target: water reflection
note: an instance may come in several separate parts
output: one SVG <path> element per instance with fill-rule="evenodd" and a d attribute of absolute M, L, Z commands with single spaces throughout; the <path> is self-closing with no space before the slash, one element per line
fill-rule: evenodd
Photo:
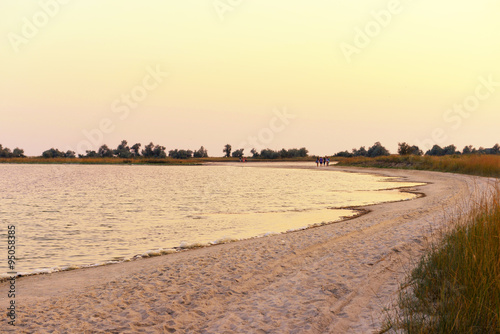
<path fill-rule="evenodd" d="M 205 244 L 219 240 L 232 240 L 302 228 L 311 224 L 334 221 L 356 213 L 351 210 L 343 210 L 334 208 L 364 205 L 380 202 L 412 199 L 415 195 L 392 190 L 384 190 L 413 184 L 396 182 L 383 177 L 369 175 L 305 169 L 287 169 L 289 164 L 259 166 L 248 164 L 244 166 L 160 166 L 65 165 L 56 167 L 44 165 L 0 165 L 0 197 L 2 225 L 16 225 L 18 244 L 18 256 L 24 259 L 17 264 L 18 272 L 30 272 L 43 268 L 83 265 L 115 260 L 122 260 L 147 251 L 170 248 L 195 243 Z M 2 262 L 1 273 L 9 271 Z"/>

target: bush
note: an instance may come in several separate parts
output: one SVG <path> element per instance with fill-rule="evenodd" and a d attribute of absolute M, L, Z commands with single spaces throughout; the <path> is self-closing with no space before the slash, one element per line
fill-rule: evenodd
<path fill-rule="evenodd" d="M 416 145 L 411 146 L 405 142 L 398 144 L 399 148 L 398 149 L 398 154 L 403 155 L 416 155 L 420 156 L 424 154 L 423 153 L 418 146 L 414 146 Z"/>
<path fill-rule="evenodd" d="M 202 146 L 201 145 L 200 149 L 194 152 L 193 155 L 196 158 L 204 158 L 208 157 L 208 153 L 206 149 Z"/>
<path fill-rule="evenodd" d="M 0 157 L 7 158 L 13 157 L 11 156 L 13 155 L 10 149 L 8 148 L 3 148 L 2 144 L 1 146 L 0 144 Z"/>
<path fill-rule="evenodd" d="M 170 150 L 169 153 L 169 157 L 176 159 L 187 159 L 192 157 L 193 152 L 190 150 L 180 150 L 176 149 L 174 150 Z"/>
<path fill-rule="evenodd" d="M 251 151 L 254 157 L 258 157 L 264 159 L 294 158 L 307 157 L 308 155 L 308 150 L 304 147 L 299 149 L 295 148 L 289 149 L 284 149 L 284 148 L 279 151 L 275 151 L 269 148 L 261 150 L 260 154 L 254 149 Z"/>
<path fill-rule="evenodd" d="M 373 146 L 368 149 L 367 156 L 369 157 L 388 156 L 390 155 L 389 151 L 383 146 L 382 146 L 380 142 L 376 142 Z"/>
<path fill-rule="evenodd" d="M 232 157 L 240 158 L 244 156 L 243 155 L 244 149 L 237 149 L 239 150 L 235 150 L 232 154 Z"/>

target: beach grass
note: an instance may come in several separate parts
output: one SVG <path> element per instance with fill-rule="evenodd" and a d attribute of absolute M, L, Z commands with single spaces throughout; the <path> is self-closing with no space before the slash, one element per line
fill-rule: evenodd
<path fill-rule="evenodd" d="M 395 168 L 410 169 L 425 170 L 466 174 L 473 175 L 491 177 L 500 177 L 500 155 L 488 155 L 473 154 L 469 155 L 462 155 L 442 156 L 438 157 L 434 156 L 422 156 L 408 155 L 404 156 L 398 155 L 383 156 L 372 158 L 363 157 L 341 158 L 333 158 L 341 166 L 373 167 L 380 168 Z"/>
<path fill-rule="evenodd" d="M 487 194 L 480 203 L 475 203 L 473 210 L 468 214 L 453 220 L 451 225 L 444 231 L 439 241 L 430 245 L 425 255 L 411 272 L 401 288 L 397 306 L 387 311 L 389 315 L 381 332 L 426 333 L 500 333 L 500 190 L 497 184 L 494 194 Z"/>

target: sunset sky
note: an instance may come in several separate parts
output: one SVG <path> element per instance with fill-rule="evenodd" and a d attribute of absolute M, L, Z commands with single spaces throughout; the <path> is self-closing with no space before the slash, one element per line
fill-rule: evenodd
<path fill-rule="evenodd" d="M 456 144 L 460 150 L 466 145 L 491 147 L 500 140 L 500 2 L 496 0 L 457 1 L 403 0 L 399 1 L 281 0 L 134 0 L 107 1 L 103 0 L 1 0 L 0 8 L 0 144 L 9 148 L 22 147 L 27 155 L 38 155 L 51 147 L 83 153 L 84 149 L 97 149 L 103 142 L 115 148 L 123 138 L 131 144 L 155 142 L 169 149 L 197 149 L 203 144 L 211 156 L 221 156 L 226 142 L 250 155 L 250 149 L 307 147 L 311 154 L 330 154 L 379 141 L 394 153 L 398 142 L 406 141 L 426 149 L 432 144 Z"/>

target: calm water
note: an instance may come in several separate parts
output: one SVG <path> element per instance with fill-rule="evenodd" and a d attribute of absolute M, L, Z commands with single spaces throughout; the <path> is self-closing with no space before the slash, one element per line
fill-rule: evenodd
<path fill-rule="evenodd" d="M 415 195 L 387 189 L 415 184 L 398 182 L 383 177 L 321 170 L 253 167 L 257 164 L 246 164 L 235 166 L 133 166 L 89 165 L 7 165 L 0 165 L 0 202 L 1 244 L 6 245 L 7 225 L 16 225 L 18 272 L 29 273 L 104 263 L 111 260 L 125 260 L 139 254 L 167 252 L 174 247 L 213 243 L 299 229 L 312 224 L 335 221 L 355 213 L 351 210 L 341 210 L 335 208 L 414 198 Z M 0 261 L 0 275 L 8 271 L 6 261 Z M 271 164 L 276 167 L 285 165 Z"/>

